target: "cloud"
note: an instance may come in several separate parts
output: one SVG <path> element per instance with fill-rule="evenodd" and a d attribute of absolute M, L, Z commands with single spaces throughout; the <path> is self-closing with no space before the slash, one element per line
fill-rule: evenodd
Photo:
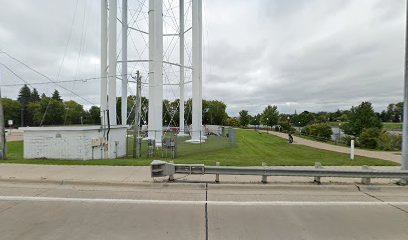
<path fill-rule="evenodd" d="M 242 109 L 248 109 L 252 115 L 260 112 L 269 104 L 278 105 L 280 112 L 308 111 L 333 111 L 339 108 L 346 109 L 365 100 L 373 101 L 376 110 L 382 110 L 388 103 L 402 101 L 404 46 L 405 2 L 395 0 L 300 0 L 296 1 L 278 0 L 205 0 L 204 5 L 204 53 L 204 98 L 226 101 L 229 115 L 236 115 Z M 55 79 L 66 79 L 95 77 L 99 76 L 99 2 L 88 0 L 68 0 L 62 1 L 42 0 L 34 1 L 24 0 L 14 1 L 0 0 L 2 8 L 0 16 L 0 48 Z M 86 83 L 69 83 L 63 85 L 95 103 L 99 103 L 99 81 L 90 81 Z M 129 59 L 147 59 L 146 36 L 132 31 L 129 42 Z M 128 18 L 134 27 L 147 30 L 147 2 L 142 8 L 142 14 L 136 15 L 140 6 L 132 1 Z M 34 82 L 45 82 L 43 78 L 0 54 L 0 61 L 10 67 L 27 80 Z M 177 25 L 170 16 L 178 16 L 177 5 L 170 7 L 169 1 L 165 0 L 165 33 L 177 32 Z M 167 37 L 165 41 L 166 57 L 171 61 L 178 61 L 178 47 L 177 38 Z M 166 83 L 177 83 L 179 74 L 178 68 L 166 66 Z M 129 64 L 130 72 L 140 70 L 147 81 L 148 63 Z M 2 68 L 2 85 L 22 82 Z M 178 95 L 178 87 L 168 85 L 165 89 L 165 97 L 175 99 Z M 15 97 L 19 87 L 2 90 L 7 97 Z M 62 96 L 86 104 L 70 92 L 61 90 Z M 57 85 L 38 86 L 39 91 L 49 94 Z M 191 14 L 186 19 L 186 27 L 191 26 Z M 191 43 L 187 42 L 186 54 L 191 52 Z M 191 41 L 191 30 L 186 37 L 186 41 Z M 186 56 L 186 65 L 191 64 L 190 58 Z M 129 84 L 130 93 L 134 92 L 134 86 Z M 187 82 L 191 77 L 191 73 L 187 72 Z M 186 91 L 191 90 L 191 85 L 186 85 Z M 120 82 L 118 81 L 118 95 L 120 95 Z M 148 90 L 144 88 L 143 93 L 147 95 Z M 186 96 L 191 98 L 191 93 L 187 92 Z"/>

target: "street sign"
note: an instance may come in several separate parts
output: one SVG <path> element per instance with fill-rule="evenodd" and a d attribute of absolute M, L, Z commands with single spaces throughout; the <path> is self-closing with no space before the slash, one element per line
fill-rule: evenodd
<path fill-rule="evenodd" d="M 13 120 L 8 120 L 8 125 L 11 126 L 13 125 Z"/>

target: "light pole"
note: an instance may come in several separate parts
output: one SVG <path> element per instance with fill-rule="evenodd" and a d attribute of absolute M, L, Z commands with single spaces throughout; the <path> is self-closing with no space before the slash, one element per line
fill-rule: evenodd
<path fill-rule="evenodd" d="M 267 120 L 267 133 L 268 133 L 269 119 L 268 117 Z"/>
<path fill-rule="evenodd" d="M 256 131 L 256 116 L 254 119 L 254 131 Z"/>
<path fill-rule="evenodd" d="M 337 143 L 339 143 L 341 134 L 341 124 L 340 122 L 338 126 L 339 126 L 338 132 L 338 136 Z"/>
<path fill-rule="evenodd" d="M 288 133 L 290 133 L 290 116 L 287 117 L 288 123 Z"/>

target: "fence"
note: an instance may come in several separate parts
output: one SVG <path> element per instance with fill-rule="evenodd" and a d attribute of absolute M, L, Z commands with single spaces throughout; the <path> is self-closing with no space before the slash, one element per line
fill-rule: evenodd
<path fill-rule="evenodd" d="M 182 134 L 180 134 L 179 129 L 168 127 L 160 131 L 156 130 L 149 130 L 143 129 L 135 134 L 134 130 L 128 130 L 127 139 L 127 157 L 147 158 L 151 157 L 170 158 L 174 158 L 181 157 L 193 154 L 205 154 L 206 152 L 220 150 L 228 147 L 236 143 L 235 129 L 222 127 L 216 128 L 215 127 L 209 128 L 205 127 L 203 131 L 192 132 L 188 129 Z"/>

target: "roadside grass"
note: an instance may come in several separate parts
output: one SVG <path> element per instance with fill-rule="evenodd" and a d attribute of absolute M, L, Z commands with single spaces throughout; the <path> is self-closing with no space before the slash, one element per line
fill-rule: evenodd
<path fill-rule="evenodd" d="M 313 166 L 315 162 L 321 162 L 323 166 L 360 166 L 364 165 L 375 166 L 396 166 L 400 164 L 389 161 L 357 156 L 354 160 L 350 160 L 348 154 L 339 153 L 330 151 L 312 148 L 307 146 L 293 144 L 288 144 L 285 139 L 268 134 L 248 130 L 236 129 L 237 144 L 233 145 L 225 142 L 221 142 L 215 138 L 211 137 L 203 145 L 183 143 L 185 139 L 180 139 L 181 144 L 179 150 L 178 156 L 174 161 L 175 163 L 192 164 L 199 164 L 214 165 L 218 162 L 225 166 L 259 166 L 264 162 L 271 166 Z M 162 159 L 168 161 L 173 160 L 169 158 L 162 158 L 160 152 L 155 158 L 148 158 L 143 154 L 144 157 L 137 159 L 128 158 L 101 160 L 59 160 L 45 159 L 23 160 L 23 141 L 7 142 L 9 159 L 0 161 L 0 163 L 14 163 L 37 164 L 62 165 L 99 165 L 122 166 L 148 166 L 153 159 Z"/>
<path fill-rule="evenodd" d="M 389 122 L 385 122 L 387 123 L 383 123 L 383 128 L 386 130 L 402 130 L 402 123 L 397 123 Z"/>

